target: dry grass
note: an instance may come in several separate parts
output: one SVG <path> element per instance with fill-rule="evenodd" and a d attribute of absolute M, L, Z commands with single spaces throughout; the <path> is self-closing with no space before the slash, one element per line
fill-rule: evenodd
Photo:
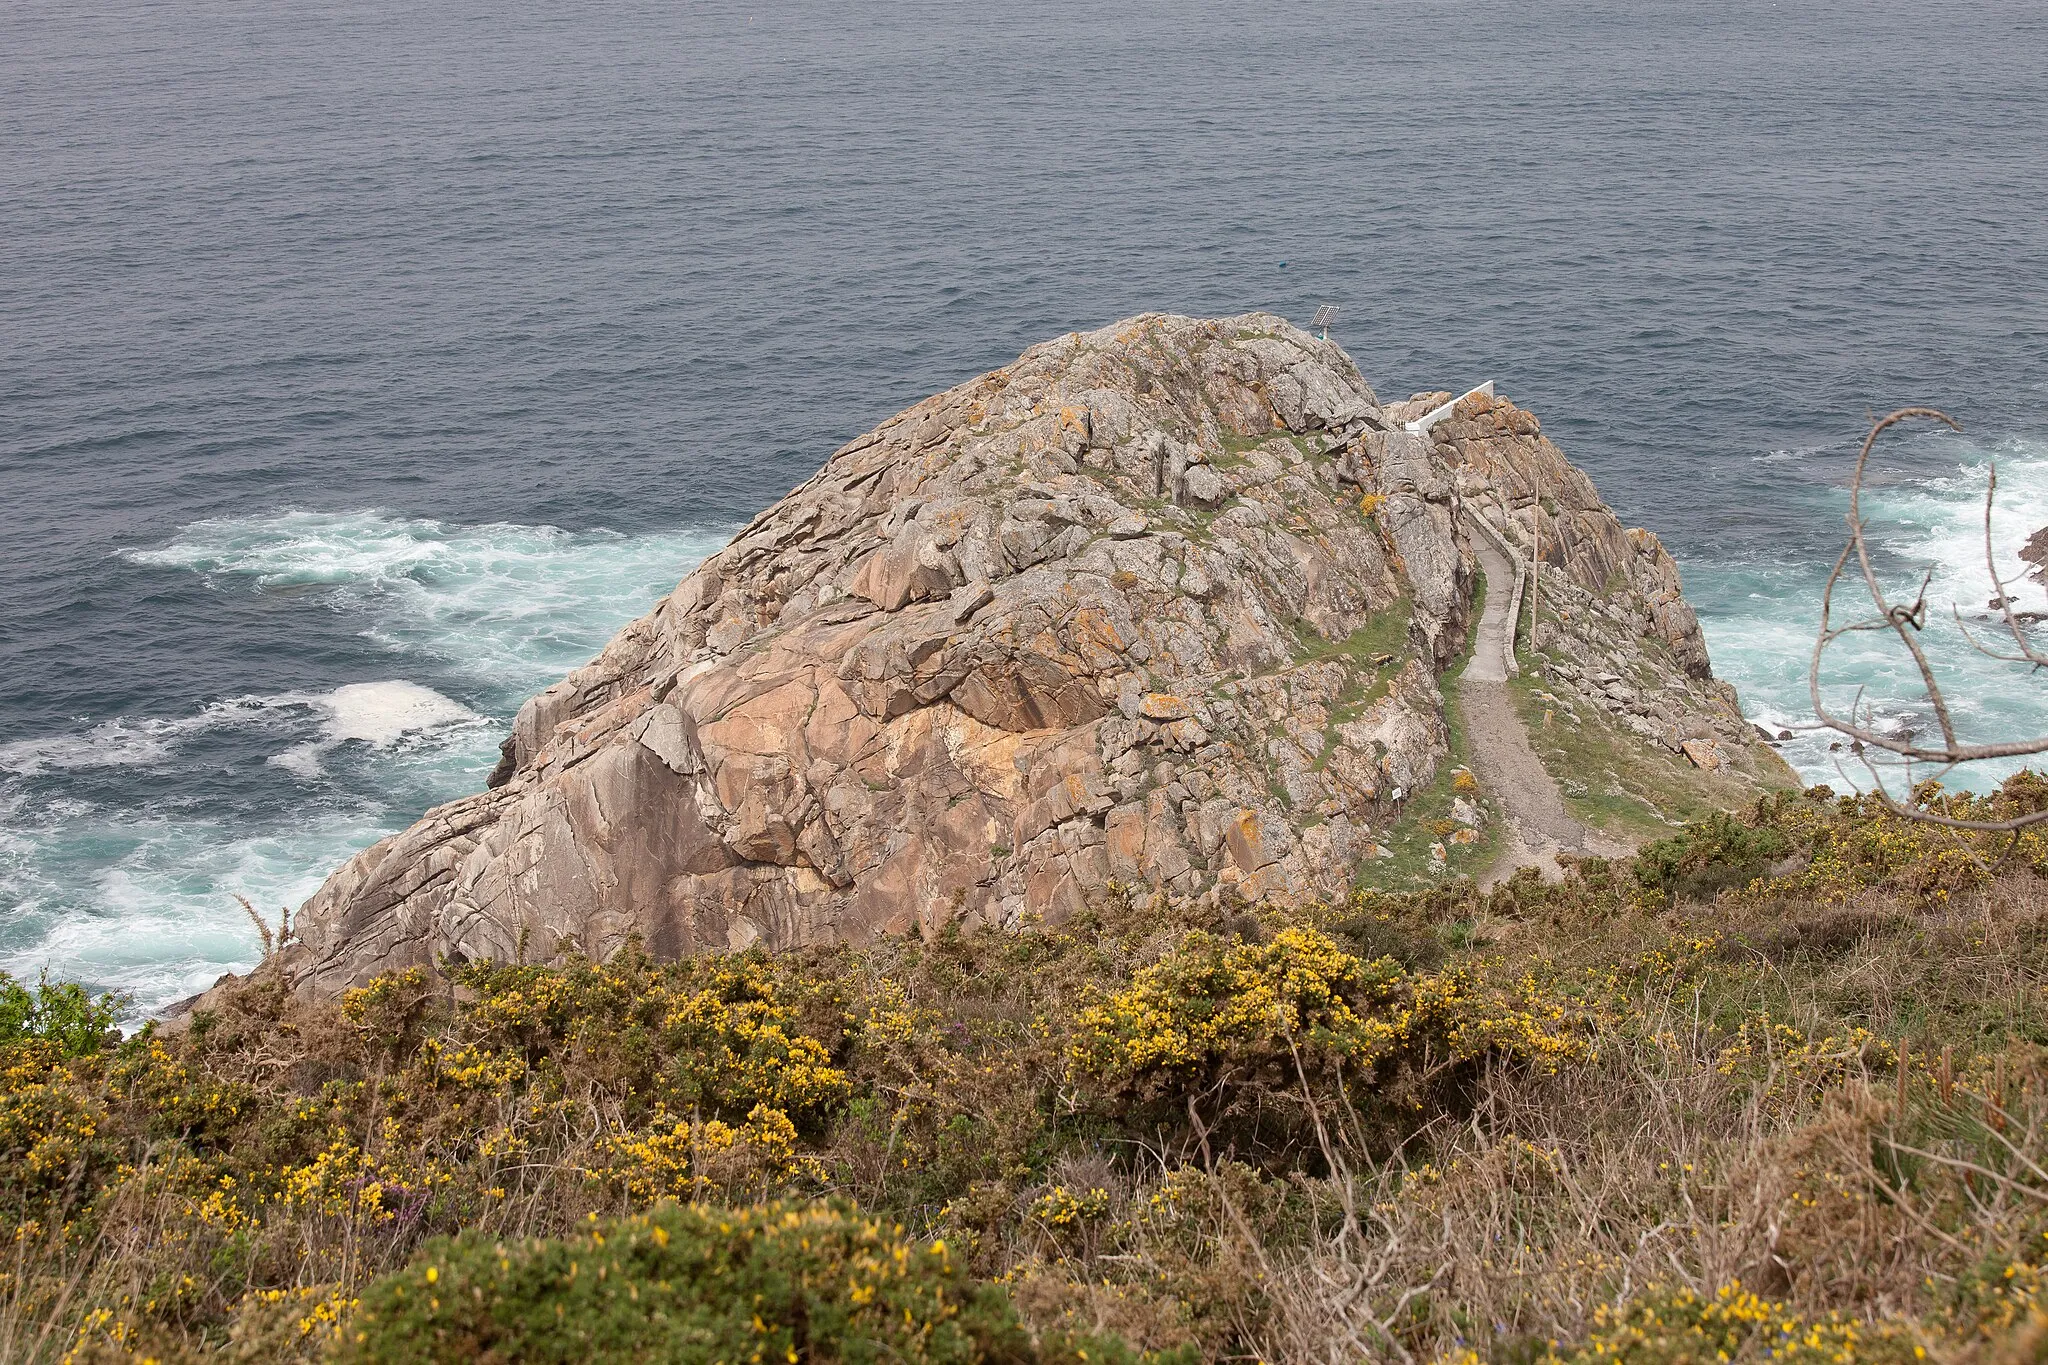
<path fill-rule="evenodd" d="M 1212 923 L 1198 910 L 1118 897 L 1059 932 L 659 965 L 641 959 L 471 975 L 459 1000 L 440 983 L 396 978 L 343 1006 L 299 1004 L 259 981 L 187 1033 L 100 1048 L 27 1037 L 0 1044 L 0 1209 L 17 1231 L 0 1275 L 0 1361 L 319 1358 L 365 1288 L 452 1231 L 554 1237 L 659 1200 L 842 1196 L 954 1249 L 979 1277 L 1002 1283 L 1034 1329 L 1114 1333 L 1138 1349 L 1286 1361 L 1579 1359 L 2033 1359 L 2048 1228 L 2048 920 L 2042 847 L 1892 827 L 1879 812 L 1819 798 L 1762 805 L 1739 827 L 1704 827 L 1633 865 L 1586 864 L 1558 888 L 1525 879 L 1482 898 L 1468 884 L 1301 914 L 1260 911 Z M 1670 889 L 1725 886 L 1716 900 L 1672 900 Z"/>

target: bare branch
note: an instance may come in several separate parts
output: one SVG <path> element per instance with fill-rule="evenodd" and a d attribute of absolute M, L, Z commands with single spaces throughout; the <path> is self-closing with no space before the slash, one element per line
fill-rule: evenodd
<path fill-rule="evenodd" d="M 1944 777 L 1958 765 L 2048 753 L 2048 735 L 1995 743 L 1967 743 L 1959 736 L 1951 708 L 1920 638 L 1927 624 L 1927 596 L 1933 569 L 1926 571 L 1910 604 L 1893 601 L 1882 586 L 1873 563 L 1861 500 L 1869 459 L 1879 436 L 1892 427 L 1913 419 L 1934 420 L 1960 433 L 1961 426 L 1938 408 L 1900 408 L 1873 422 L 1859 450 L 1850 485 L 1847 542 L 1829 574 L 1822 593 L 1821 616 L 1809 666 L 1809 694 L 1819 725 L 1851 739 L 1851 750 L 1871 774 L 1875 794 L 1895 815 L 1960 830 L 2007 833 L 2048 819 L 2048 810 L 1995 820 L 1963 819 L 1934 808 L 1921 793 L 1931 791 L 1924 780 L 1914 781 L 1913 764 L 1935 765 Z M 1826 650 L 1845 635 L 1888 629 L 1911 658 L 1941 731 L 1939 745 L 1919 742 L 1912 732 L 1897 736 L 1878 730 L 1860 687 L 1845 716 L 1831 711 L 1821 696 Z M 1987 649 L 1963 625 L 1959 610 L 1953 613 L 1965 640 L 1981 653 L 2010 662 L 2048 666 L 2048 658 L 2030 644 L 1997 568 L 1990 523 L 1998 480 L 1993 467 L 1984 509 L 1984 553 L 1997 604 L 2020 652 L 2010 656 Z M 1876 614 L 1837 626 L 1835 596 L 1853 560 Z M 1903 768 L 1910 800 L 1901 801 L 1891 793 L 1872 751 L 1894 756 Z"/>

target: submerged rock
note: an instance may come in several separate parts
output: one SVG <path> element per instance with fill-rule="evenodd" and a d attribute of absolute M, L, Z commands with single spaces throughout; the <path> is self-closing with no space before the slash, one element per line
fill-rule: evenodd
<path fill-rule="evenodd" d="M 606 955 L 635 934 L 657 955 L 1061 920 L 1114 879 L 1160 886 L 1179 896 L 1312 898 L 1342 895 L 1409 794 L 1428 784 L 1449 751 L 1438 673 L 1464 645 L 1472 592 L 1464 520 L 1483 506 L 1512 538 L 1525 514 L 1568 581 L 1623 584 L 1625 622 L 1673 675 L 1709 687 L 1704 644 L 1655 537 L 1622 530 L 1581 473 L 1493 405 L 1413 435 L 1379 402 L 1344 352 L 1273 315 L 1215 321 L 1151 315 L 1036 346 L 1013 364 L 931 398 L 848 444 L 583 667 L 523 706 L 490 789 L 444 806 L 352 859 L 304 906 L 284 968 L 305 992 L 329 993 L 398 966 L 452 959 Z"/>

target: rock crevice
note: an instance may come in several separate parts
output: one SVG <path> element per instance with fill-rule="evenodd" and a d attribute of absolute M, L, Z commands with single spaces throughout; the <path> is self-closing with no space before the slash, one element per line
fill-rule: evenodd
<path fill-rule="evenodd" d="M 576 672 L 522 706 L 489 789 L 444 806 L 352 859 L 305 905 L 285 968 L 305 992 L 327 994 L 394 967 L 461 958 L 608 954 L 635 934 L 656 954 L 863 939 L 878 934 L 1058 921 L 1112 880 L 1149 883 L 1181 896 L 1314 898 L 1341 895 L 1411 794 L 1433 778 L 1449 750 L 1438 674 L 1464 648 L 1473 584 L 1461 519 L 1489 515 L 1516 544 L 1542 534 L 1547 562 L 1663 650 L 1686 678 L 1707 678 L 1704 646 L 1655 538 L 1623 530 L 1580 475 L 1512 404 L 1461 413 L 1424 438 L 1399 430 L 1408 403 L 1385 409 L 1341 348 L 1266 314 L 1213 321 L 1154 314 L 1036 346 L 1015 363 L 928 399 L 846 445 Z"/>

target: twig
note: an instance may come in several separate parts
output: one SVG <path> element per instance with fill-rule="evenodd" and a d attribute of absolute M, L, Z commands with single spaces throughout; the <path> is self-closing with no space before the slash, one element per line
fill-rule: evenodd
<path fill-rule="evenodd" d="M 1914 763 L 1937 765 L 1943 776 L 1958 765 L 2048 752 L 2048 735 L 1995 743 L 1967 743 L 1959 736 L 1949 703 L 1920 639 L 1927 622 L 1927 595 L 1932 569 L 1925 573 L 1911 604 L 1892 601 L 1881 584 L 1872 561 L 1861 501 L 1869 458 L 1880 434 L 1912 418 L 1934 420 L 1960 433 L 1960 425 L 1939 409 L 1909 406 L 1874 421 L 1859 450 L 1850 486 L 1849 538 L 1829 574 L 1822 593 L 1820 622 L 1809 665 L 1809 693 L 1819 725 L 1850 738 L 1852 751 L 1870 774 L 1874 795 L 1896 816 L 1959 830 L 2008 833 L 2048 819 L 2048 809 L 1992 820 L 1963 819 L 1931 808 L 1925 781 L 1914 781 Z M 1832 712 L 1821 697 L 1825 650 L 1845 635 L 1874 631 L 1890 631 L 1912 660 L 1940 729 L 1940 747 L 1917 742 L 1913 734 L 1891 736 L 1872 727 L 1860 688 L 1846 716 Z M 1984 506 L 1984 541 L 1986 564 L 2002 614 L 2020 650 L 2020 656 L 2003 656 L 1982 648 L 1964 628 L 1965 638 L 1982 652 L 2011 661 L 2048 667 L 2048 655 L 2039 654 L 2026 640 L 1996 566 L 1990 523 L 1997 484 L 1994 466 Z M 1853 560 L 1877 614 L 1840 625 L 1835 623 L 1835 595 Z M 1871 751 L 1893 755 L 1901 761 L 1911 801 L 1894 798 Z"/>

